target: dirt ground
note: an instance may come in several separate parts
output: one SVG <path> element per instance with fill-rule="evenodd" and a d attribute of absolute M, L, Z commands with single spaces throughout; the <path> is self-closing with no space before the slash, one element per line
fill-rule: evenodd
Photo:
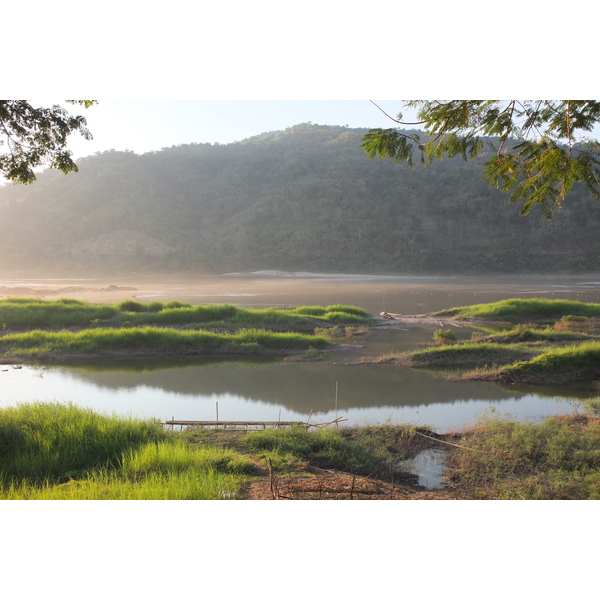
<path fill-rule="evenodd" d="M 454 500 L 462 498 L 453 492 L 442 489 L 436 490 L 417 490 L 409 486 L 391 483 L 375 479 L 334 470 L 327 470 L 310 467 L 304 476 L 272 476 L 268 474 L 247 485 L 242 494 L 242 499 L 251 500 Z"/>

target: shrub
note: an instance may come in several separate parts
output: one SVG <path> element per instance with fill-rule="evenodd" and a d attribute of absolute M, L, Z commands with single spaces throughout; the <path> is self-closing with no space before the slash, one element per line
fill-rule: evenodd
<path fill-rule="evenodd" d="M 442 344 L 451 343 L 456 341 L 457 337 L 455 333 L 451 330 L 442 329 L 438 329 L 433 332 L 433 337 L 436 342 Z"/>
<path fill-rule="evenodd" d="M 146 312 L 147 310 L 146 306 L 142 303 L 130 300 L 127 300 L 117 304 L 117 307 L 120 311 L 125 312 Z"/>

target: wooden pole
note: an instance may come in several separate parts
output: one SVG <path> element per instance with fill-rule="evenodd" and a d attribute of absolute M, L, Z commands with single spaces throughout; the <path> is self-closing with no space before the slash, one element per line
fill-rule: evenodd
<path fill-rule="evenodd" d="M 218 409 L 218 400 L 216 403 L 216 422 L 220 421 L 219 420 Z"/>
<path fill-rule="evenodd" d="M 338 383 L 336 380 L 335 404 L 335 409 L 336 427 L 338 427 L 339 426 L 337 422 L 337 418 L 338 402 Z"/>

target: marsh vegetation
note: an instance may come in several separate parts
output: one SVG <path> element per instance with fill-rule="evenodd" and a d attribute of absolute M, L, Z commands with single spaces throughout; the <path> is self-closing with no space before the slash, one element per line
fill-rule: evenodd
<path fill-rule="evenodd" d="M 324 307 L 308 306 L 286 309 L 252 309 L 226 305 L 192 305 L 179 302 L 169 303 L 124 301 L 115 305 L 98 305 L 70 299 L 51 301 L 27 298 L 0 300 L 0 322 L 4 331 L 0 341 L 0 355 L 4 361 L 41 361 L 61 358 L 122 356 L 126 355 L 237 354 L 283 353 L 323 349 L 329 346 L 334 337 L 328 329 L 337 332 L 342 324 L 350 338 L 353 324 L 357 326 L 370 322 L 367 312 L 357 307 L 338 305 Z"/>

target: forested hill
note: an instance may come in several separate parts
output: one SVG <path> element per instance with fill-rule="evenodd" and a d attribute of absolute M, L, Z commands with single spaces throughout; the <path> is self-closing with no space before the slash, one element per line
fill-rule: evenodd
<path fill-rule="evenodd" d="M 359 273 L 450 273 L 599 270 L 600 266 L 600 204 L 575 190 L 550 222 L 536 210 L 521 218 L 518 207 L 508 203 L 508 196 L 490 187 L 481 178 L 481 168 L 460 158 L 438 162 L 424 168 L 417 164 L 414 170 L 390 161 L 369 160 L 359 145 L 366 130 L 304 124 L 226 145 L 196 144 L 178 146 L 143 155 L 111 151 L 78 160 L 79 172 L 68 174 L 46 170 L 33 185 L 0 186 L 0 269 L 6 272 L 20 269 L 59 274 L 192 271 L 198 273 L 263 270 L 267 269 Z"/>

